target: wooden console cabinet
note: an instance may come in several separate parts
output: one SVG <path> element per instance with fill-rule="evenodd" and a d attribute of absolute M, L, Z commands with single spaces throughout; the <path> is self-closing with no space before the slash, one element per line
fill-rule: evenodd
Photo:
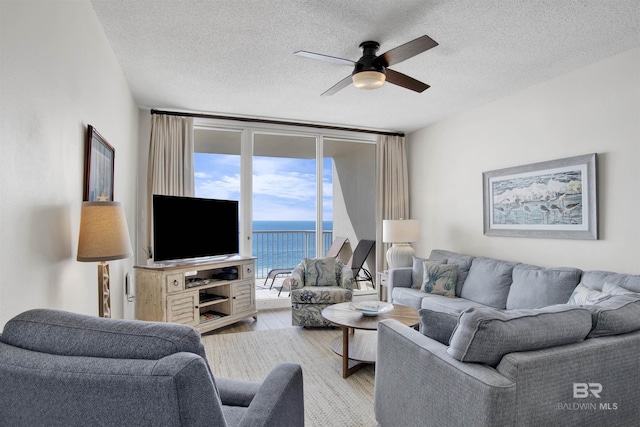
<path fill-rule="evenodd" d="M 136 266 L 136 318 L 140 320 L 171 322 L 189 325 L 204 333 L 231 324 L 249 317 L 257 318 L 255 298 L 255 258 L 247 257 L 232 257 L 225 260 L 162 266 Z"/>

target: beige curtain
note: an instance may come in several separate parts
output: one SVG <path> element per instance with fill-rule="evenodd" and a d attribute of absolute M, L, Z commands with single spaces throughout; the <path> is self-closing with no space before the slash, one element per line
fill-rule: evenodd
<path fill-rule="evenodd" d="M 193 118 L 154 114 L 151 119 L 151 131 L 148 163 L 147 198 L 146 238 L 149 255 L 152 247 L 152 194 L 183 196 L 194 196 L 194 141 Z"/>
<path fill-rule="evenodd" d="M 390 244 L 382 243 L 382 219 L 392 219 L 409 218 L 409 210 L 408 175 L 405 141 L 405 137 L 380 135 L 377 141 L 377 160 L 376 189 L 377 193 L 376 202 L 376 263 L 378 271 L 383 271 L 387 269 L 385 254 Z"/>

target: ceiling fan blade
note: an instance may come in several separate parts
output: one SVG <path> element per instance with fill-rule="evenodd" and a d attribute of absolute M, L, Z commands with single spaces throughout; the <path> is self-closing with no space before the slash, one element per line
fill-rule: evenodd
<path fill-rule="evenodd" d="M 382 63 L 386 67 L 399 63 L 421 53 L 438 45 L 438 43 L 426 35 L 418 38 L 390 50 L 378 56 L 376 59 Z"/>
<path fill-rule="evenodd" d="M 298 56 L 301 56 L 313 59 L 326 61 L 334 63 L 339 65 L 343 65 L 354 66 L 355 62 L 350 60 L 321 54 L 305 51 L 297 51 L 293 53 Z"/>
<path fill-rule="evenodd" d="M 420 93 L 429 88 L 430 86 L 413 78 L 406 75 L 387 68 L 386 71 L 386 81 L 388 82 L 414 91 Z"/>
<path fill-rule="evenodd" d="M 352 84 L 352 77 L 350 74 L 332 87 L 320 95 L 323 96 L 328 96 L 332 95 L 336 93 L 342 89 Z"/>

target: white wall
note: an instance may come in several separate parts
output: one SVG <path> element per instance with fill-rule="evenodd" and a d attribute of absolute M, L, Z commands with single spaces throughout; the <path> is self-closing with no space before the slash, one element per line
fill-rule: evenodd
<path fill-rule="evenodd" d="M 640 48 L 636 48 L 440 122 L 409 135 L 410 200 L 412 217 L 421 220 L 421 241 L 413 245 L 418 255 L 426 256 L 435 247 L 471 254 L 524 262 L 546 266 L 573 266 L 584 269 L 597 269 L 640 274 L 640 87 Z M 598 152 L 599 241 L 496 237 L 483 236 L 482 173 L 486 171 L 585 154 Z"/>
<path fill-rule="evenodd" d="M 1 114 L 0 137 L 0 327 L 19 312 L 36 307 L 58 308 L 97 316 L 97 263 L 76 262 L 78 235 L 83 188 L 86 128 L 92 124 L 115 148 L 115 200 L 124 203 L 131 237 L 135 236 L 135 208 L 138 126 L 138 111 L 125 79 L 89 2 L 84 0 L 66 1 L 4 1 L 0 3 Z M 125 307 L 123 289 L 124 275 L 132 270 L 133 258 L 111 262 L 113 317 L 131 316 L 131 307 Z"/>

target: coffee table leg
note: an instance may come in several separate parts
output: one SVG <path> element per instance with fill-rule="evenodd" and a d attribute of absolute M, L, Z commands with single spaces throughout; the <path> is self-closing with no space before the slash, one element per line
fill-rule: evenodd
<path fill-rule="evenodd" d="M 350 374 L 349 369 L 349 329 L 351 328 L 346 327 L 342 327 L 343 335 L 343 344 L 342 348 L 343 356 L 343 378 L 347 378 Z"/>

